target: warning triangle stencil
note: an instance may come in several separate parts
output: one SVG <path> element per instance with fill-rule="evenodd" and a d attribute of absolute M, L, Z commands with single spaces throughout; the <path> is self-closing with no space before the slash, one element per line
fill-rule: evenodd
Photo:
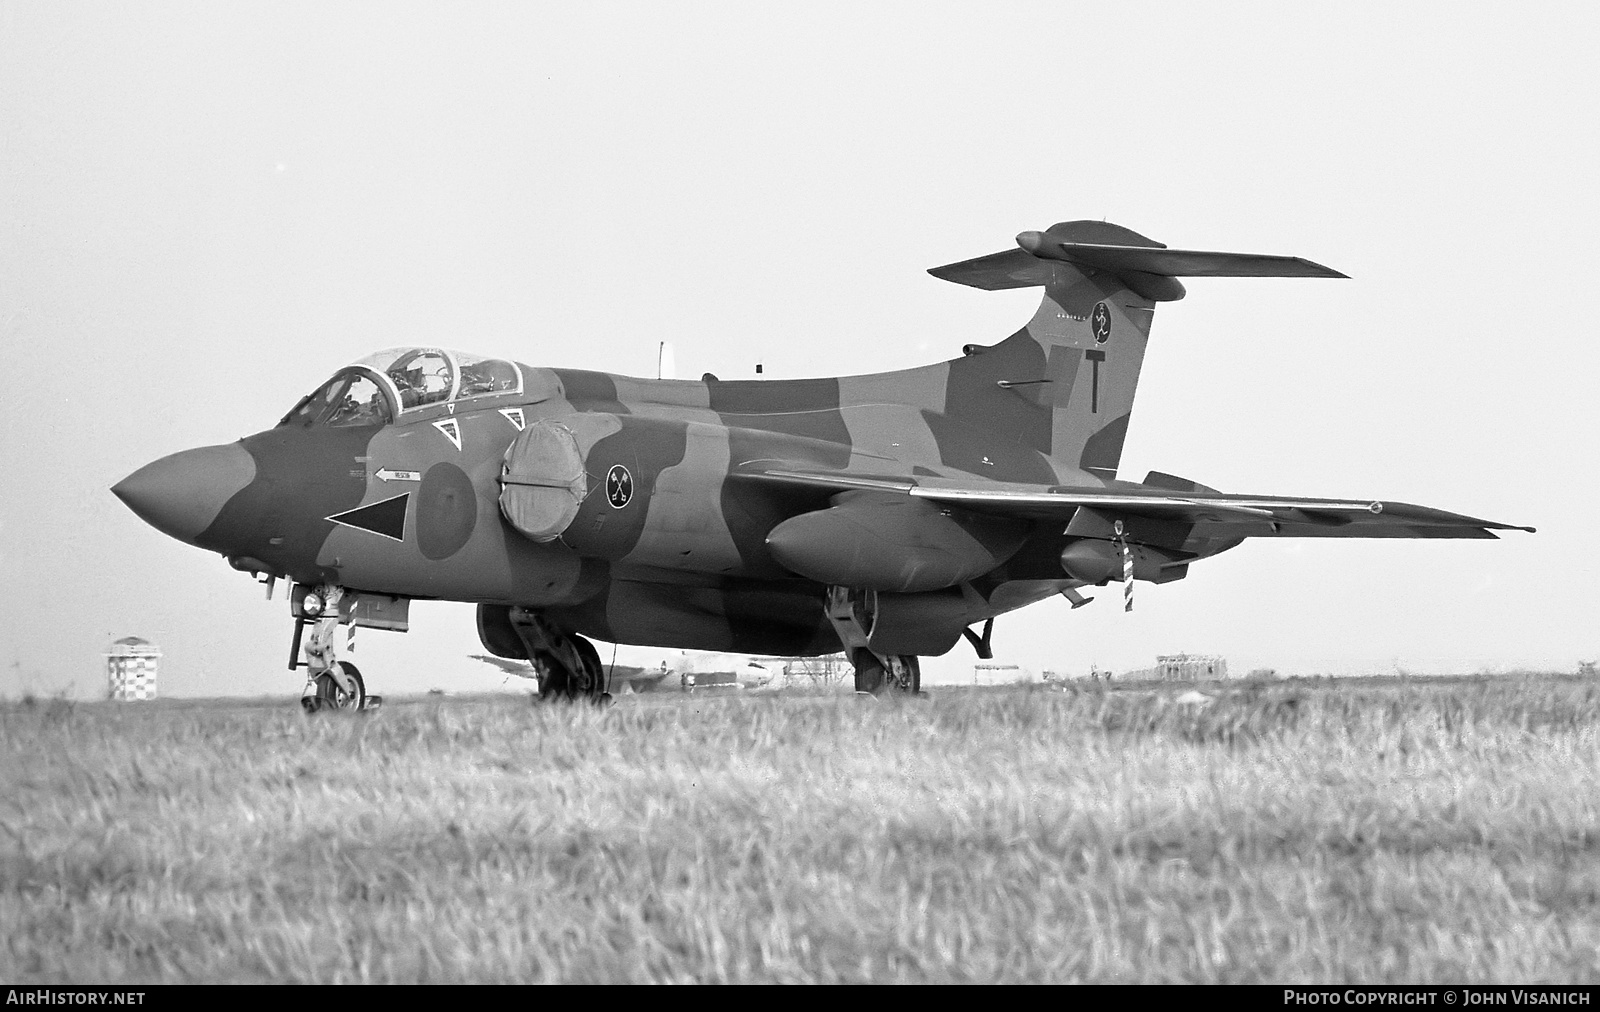
<path fill-rule="evenodd" d="M 455 447 L 459 452 L 462 448 L 462 441 L 459 421 L 452 418 L 434 422 L 433 424 Z"/>
<path fill-rule="evenodd" d="M 525 429 L 525 418 L 521 407 L 499 409 L 499 412 L 520 432 Z"/>
<path fill-rule="evenodd" d="M 372 504 L 326 517 L 331 522 L 376 534 L 397 541 L 404 541 L 407 506 L 410 493 L 408 492 Z"/>

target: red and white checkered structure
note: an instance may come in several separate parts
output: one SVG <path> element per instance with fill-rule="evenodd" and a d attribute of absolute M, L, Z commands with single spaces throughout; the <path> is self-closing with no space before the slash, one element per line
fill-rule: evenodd
<path fill-rule="evenodd" d="M 147 700 L 157 698 L 157 662 L 162 653 L 155 645 L 137 637 L 127 637 L 115 642 L 105 654 L 109 687 L 109 697 L 116 701 Z"/>

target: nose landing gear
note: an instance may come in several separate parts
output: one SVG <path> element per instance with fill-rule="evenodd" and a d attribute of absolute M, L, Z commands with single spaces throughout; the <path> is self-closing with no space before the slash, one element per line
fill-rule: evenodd
<path fill-rule="evenodd" d="M 289 666 L 291 670 L 303 665 L 307 670 L 307 681 L 301 696 L 301 705 L 308 714 L 321 710 L 371 710 L 381 707 L 382 697 L 367 694 L 360 670 L 353 663 L 338 659 L 338 627 L 351 621 L 340 616 L 339 603 L 344 594 L 341 587 L 324 586 L 298 596 L 295 600 L 296 625 Z M 304 644 L 304 661 L 300 660 L 302 635 L 307 624 L 311 626 L 311 634 Z M 312 599 L 315 607 L 308 607 Z"/>

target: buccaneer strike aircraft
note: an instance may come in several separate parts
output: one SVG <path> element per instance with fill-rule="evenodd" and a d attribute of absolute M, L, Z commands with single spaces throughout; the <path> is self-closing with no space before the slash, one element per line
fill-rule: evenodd
<path fill-rule="evenodd" d="M 1344 277 L 1301 258 L 1170 249 L 1118 225 L 1080 220 L 1017 236 L 1019 248 L 931 270 L 936 277 L 984 289 L 1043 287 L 1043 302 L 1025 328 L 995 345 L 967 345 L 957 360 L 878 375 L 770 381 L 646 380 L 573 369 L 537 367 L 432 347 L 382 351 L 338 372 L 270 429 L 231 444 L 186 450 L 143 467 L 112 490 L 141 517 L 172 537 L 225 556 L 234 569 L 292 582 L 290 668 L 307 665 L 306 706 L 362 707 L 368 698 L 360 672 L 339 657 L 338 625 L 405 630 L 411 599 L 474 601 L 482 644 L 496 656 L 533 661 L 543 696 L 600 699 L 609 687 L 591 638 L 634 645 L 793 656 L 847 651 L 859 691 L 918 691 L 918 655 L 943 655 L 964 636 L 987 658 L 994 617 L 1059 594 L 1080 604 L 1079 588 L 1118 580 L 1163 583 L 1184 578 L 1190 565 L 1255 537 L 1491 538 L 1510 526 L 1404 503 L 1226 494 L 1163 472 L 1123 481 L 1116 474 L 1156 303 L 1184 297 L 1179 277 Z"/>

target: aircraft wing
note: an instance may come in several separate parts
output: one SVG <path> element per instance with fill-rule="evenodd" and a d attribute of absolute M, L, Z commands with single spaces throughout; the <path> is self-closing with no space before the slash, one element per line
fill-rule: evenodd
<path fill-rule="evenodd" d="M 1087 488 L 994 482 L 962 483 L 954 479 L 864 475 L 767 466 L 736 472 L 742 479 L 838 491 L 871 490 L 903 494 L 995 515 L 1068 522 L 1080 507 L 1115 515 L 1140 516 L 1224 528 L 1213 532 L 1217 536 L 1412 538 L 1495 538 L 1494 530 L 1535 530 L 1401 502 L 1226 494 L 1212 491 L 1179 492 L 1146 486 Z"/>
<path fill-rule="evenodd" d="M 502 658 L 490 655 L 474 654 L 469 657 L 492 666 L 509 675 L 525 678 L 533 679 L 537 677 L 536 673 L 530 663 L 526 661 Z"/>
<path fill-rule="evenodd" d="M 663 680 L 671 672 L 660 669 L 649 669 L 626 665 L 606 665 L 608 672 L 613 683 L 619 685 L 625 682 L 640 684 L 652 684 Z M 469 656 L 474 659 L 490 665 L 510 675 L 532 679 L 537 678 L 537 674 L 532 665 L 527 661 L 502 658 L 489 655 L 475 654 Z"/>

